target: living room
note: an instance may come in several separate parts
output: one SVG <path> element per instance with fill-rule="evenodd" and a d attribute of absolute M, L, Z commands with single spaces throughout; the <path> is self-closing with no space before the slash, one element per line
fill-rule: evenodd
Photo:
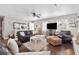
<path fill-rule="evenodd" d="M 79 36 L 78 31 L 79 26 L 78 24 L 79 20 L 77 19 L 79 18 L 78 15 L 78 11 L 76 11 L 77 7 L 76 8 L 74 7 L 79 5 L 70 4 L 72 5 L 68 4 L 40 4 L 42 5 L 38 4 L 27 4 L 29 5 L 25 4 L 24 5 L 18 4 L 19 5 L 15 4 L 9 5 L 2 4 L 4 5 L 0 5 L 0 7 L 3 7 L 1 8 L 0 9 L 1 10 L 0 13 L 1 17 L 0 17 L 2 21 L 1 21 L 0 25 L 1 37 L 1 47 L 4 47 L 5 49 L 1 49 L 1 56 L 2 55 L 7 55 L 5 54 L 10 55 L 74 55 L 79 54 L 78 49 L 78 43 L 79 45 L 78 38 L 78 34 Z M 3 13 L 4 11 L 4 15 Z M 2 51 L 3 50 L 3 53 Z"/>

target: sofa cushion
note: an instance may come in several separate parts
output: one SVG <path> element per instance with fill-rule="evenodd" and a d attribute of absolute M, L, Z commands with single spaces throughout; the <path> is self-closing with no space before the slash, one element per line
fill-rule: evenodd
<path fill-rule="evenodd" d="M 8 41 L 7 45 L 10 50 L 12 53 L 12 54 L 16 54 L 19 53 L 19 49 L 17 44 L 15 40 L 10 38 Z"/>
<path fill-rule="evenodd" d="M 51 54 L 50 51 L 41 51 L 39 52 L 25 52 L 19 53 L 16 55 L 50 55 Z"/>

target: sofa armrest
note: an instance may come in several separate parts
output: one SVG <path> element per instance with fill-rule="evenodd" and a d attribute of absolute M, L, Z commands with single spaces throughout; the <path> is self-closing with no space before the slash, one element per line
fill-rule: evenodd
<path fill-rule="evenodd" d="M 15 55 L 50 55 L 50 51 L 42 51 L 38 52 L 26 52 L 18 53 Z"/>

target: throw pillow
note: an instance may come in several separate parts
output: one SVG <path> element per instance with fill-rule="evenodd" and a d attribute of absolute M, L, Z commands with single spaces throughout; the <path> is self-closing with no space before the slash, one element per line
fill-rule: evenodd
<path fill-rule="evenodd" d="M 20 32 L 20 35 L 25 36 L 25 33 L 24 32 Z"/>
<path fill-rule="evenodd" d="M 19 49 L 17 44 L 15 40 L 10 38 L 8 41 L 7 45 L 10 50 L 12 53 L 12 54 L 16 54 L 19 53 Z"/>

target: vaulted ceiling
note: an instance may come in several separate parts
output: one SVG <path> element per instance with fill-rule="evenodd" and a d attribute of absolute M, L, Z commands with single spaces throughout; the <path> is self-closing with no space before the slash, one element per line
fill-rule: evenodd
<path fill-rule="evenodd" d="M 75 13 L 79 13 L 79 8 L 78 7 L 79 5 L 71 4 L 57 4 L 57 6 L 54 5 L 56 4 L 0 4 L 0 16 L 14 16 L 19 17 L 23 19 L 33 20 L 34 19 L 32 13 L 34 12 L 40 14 L 41 14 L 41 18 L 45 18 L 57 16 L 65 15 Z"/>

